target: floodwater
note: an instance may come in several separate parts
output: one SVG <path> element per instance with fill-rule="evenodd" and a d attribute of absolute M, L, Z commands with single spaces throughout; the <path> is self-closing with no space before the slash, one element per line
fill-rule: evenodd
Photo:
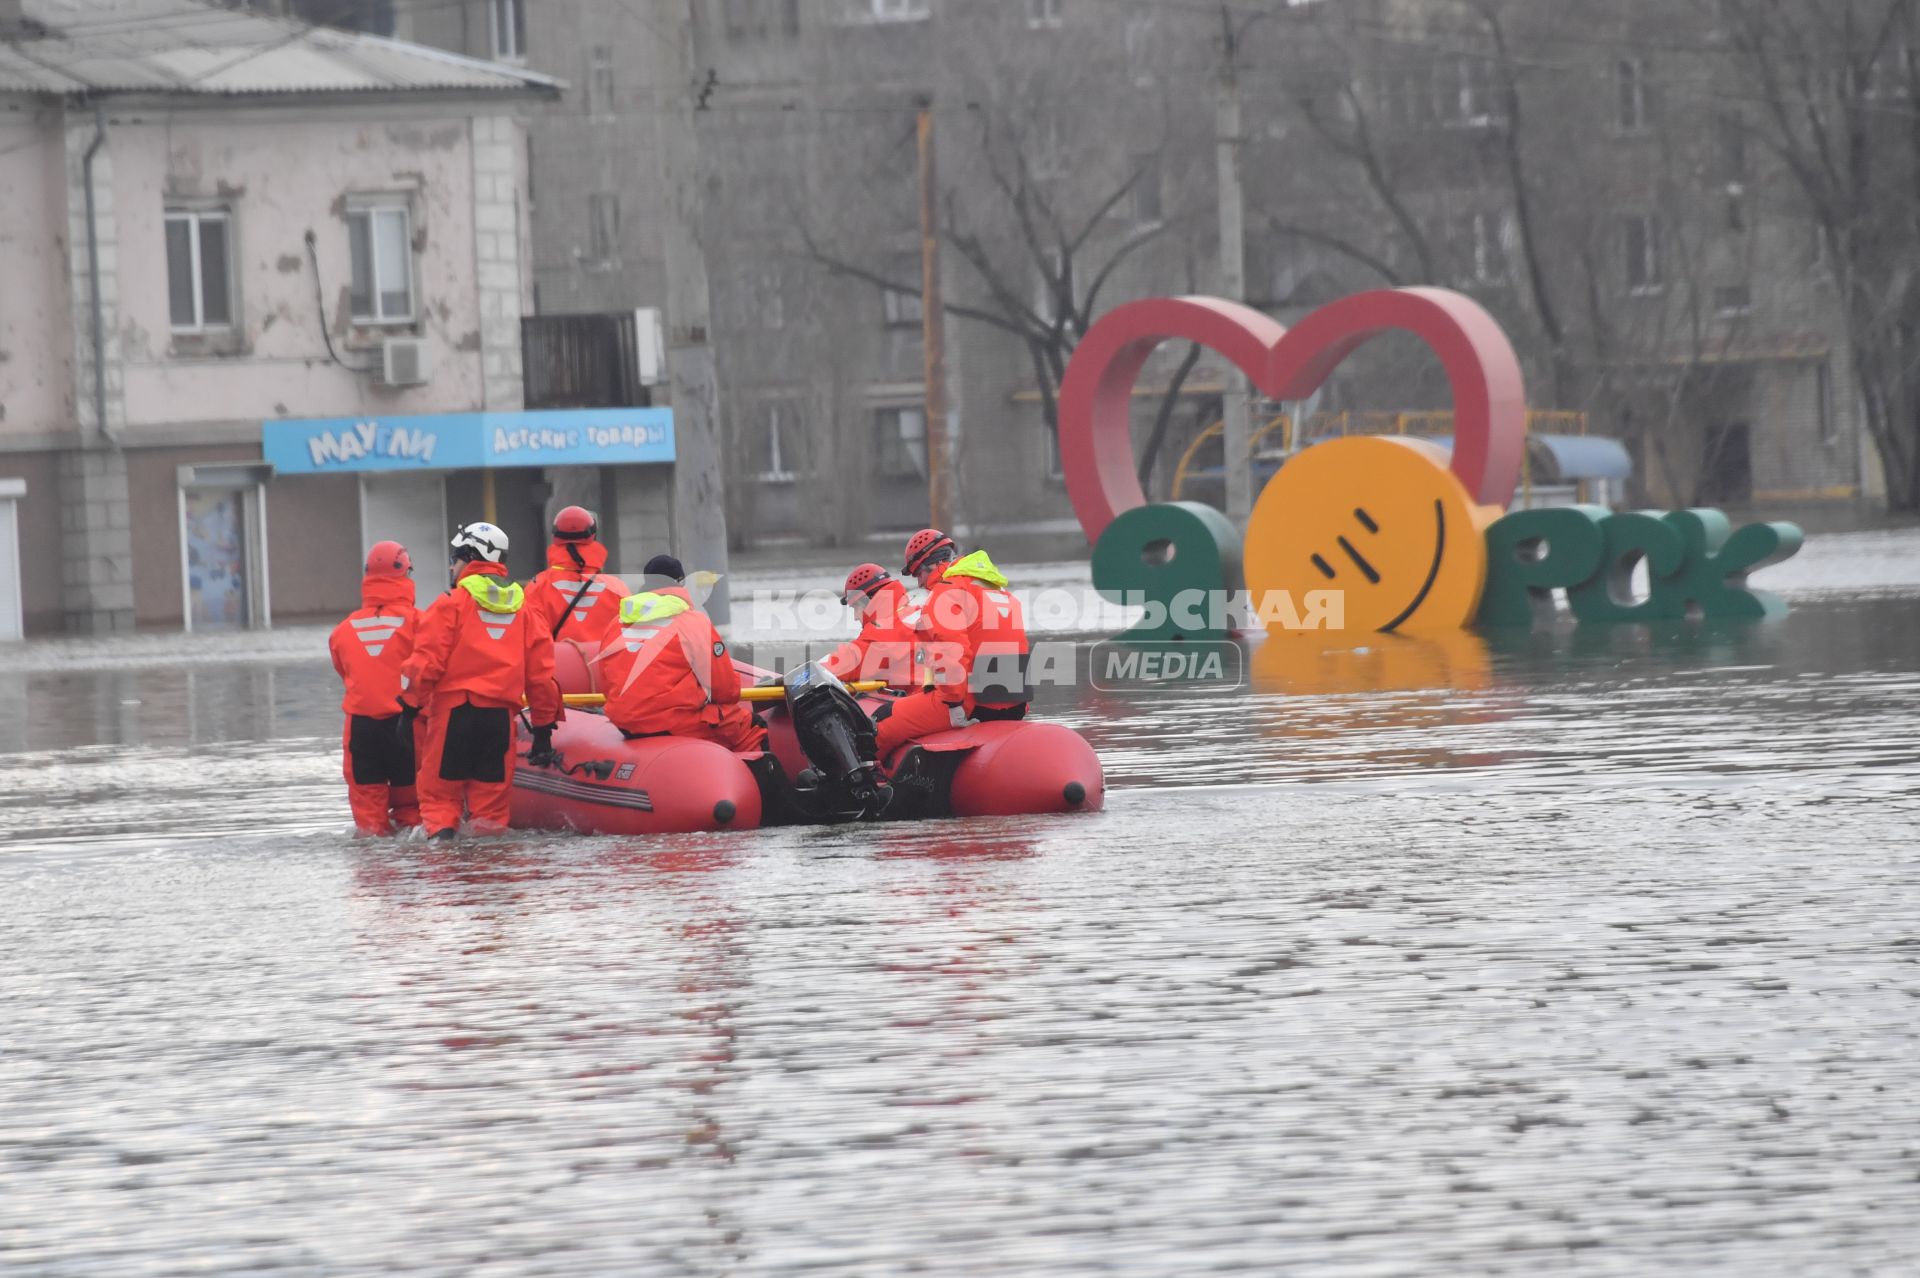
<path fill-rule="evenodd" d="M 1794 599 L 1787 621 L 1759 628 L 1572 631 L 1503 643 L 1383 644 L 1335 661 L 1256 651 L 1264 692 L 1052 690 L 1042 710 L 1086 732 L 1106 759 L 1112 791 L 1104 815 L 635 840 L 521 836 L 436 848 L 347 838 L 333 681 L 315 630 L 192 642 L 177 636 L 35 644 L 0 655 L 0 690 L 17 715 L 0 727 L 0 1273 L 15 1274 L 794 1275 L 1915 1273 L 1920 1252 L 1920 532 L 1821 537 L 1760 580 Z"/>

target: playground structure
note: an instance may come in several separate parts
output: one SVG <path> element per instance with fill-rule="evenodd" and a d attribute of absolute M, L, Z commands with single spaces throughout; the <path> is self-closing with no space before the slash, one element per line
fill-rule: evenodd
<path fill-rule="evenodd" d="M 1576 411 L 1528 410 L 1525 420 L 1526 447 L 1515 509 L 1530 509 L 1540 505 L 1586 504 L 1609 505 L 1620 495 L 1616 486 L 1631 473 L 1631 461 L 1624 447 L 1613 439 L 1590 435 L 1588 413 Z M 1338 411 L 1315 412 L 1296 425 L 1294 415 L 1282 412 L 1270 416 L 1250 435 L 1249 448 L 1256 493 L 1288 460 L 1316 444 L 1361 434 L 1421 438 L 1449 445 L 1455 428 L 1452 411 Z M 1224 480 L 1224 464 L 1207 466 L 1197 464 L 1209 444 L 1223 440 L 1224 421 L 1217 419 L 1196 434 L 1177 462 L 1166 500 L 1187 500 L 1189 483 L 1196 480 Z M 1264 447 L 1278 435 L 1277 448 Z"/>

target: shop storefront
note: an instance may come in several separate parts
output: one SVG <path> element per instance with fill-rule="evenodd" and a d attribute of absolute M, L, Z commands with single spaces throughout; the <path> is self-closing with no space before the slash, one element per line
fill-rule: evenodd
<path fill-rule="evenodd" d="M 270 501 L 274 492 L 345 476 L 357 481 L 357 511 L 340 511 L 340 518 L 354 520 L 360 551 L 378 540 L 399 540 L 413 552 L 421 604 L 445 588 L 444 556 L 453 529 L 483 519 L 503 527 L 513 545 L 510 566 L 517 577 L 526 578 L 540 569 L 551 508 L 574 501 L 590 506 L 601 516 L 602 537 L 613 549 L 615 571 L 637 571 L 646 554 L 665 549 L 670 536 L 674 431 L 670 408 L 484 413 L 269 421 L 263 427 L 261 452 L 274 478 L 259 500 Z M 246 510 L 201 503 L 224 563 L 244 558 L 216 540 L 234 521 L 245 524 Z M 282 575 L 300 554 L 282 546 L 274 556 Z M 266 582 L 245 580 L 233 591 L 266 593 Z"/>

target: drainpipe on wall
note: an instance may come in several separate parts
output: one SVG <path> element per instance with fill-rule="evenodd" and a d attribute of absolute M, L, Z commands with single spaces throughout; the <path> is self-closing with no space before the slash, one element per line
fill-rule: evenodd
<path fill-rule="evenodd" d="M 91 313 L 91 334 L 94 358 L 93 395 L 98 432 L 108 443 L 118 446 L 119 442 L 109 424 L 106 404 L 105 351 L 103 306 L 100 290 L 100 273 L 94 173 L 93 166 L 97 153 L 106 140 L 106 123 L 103 108 L 95 106 L 96 136 L 83 155 L 83 177 L 85 204 Z"/>

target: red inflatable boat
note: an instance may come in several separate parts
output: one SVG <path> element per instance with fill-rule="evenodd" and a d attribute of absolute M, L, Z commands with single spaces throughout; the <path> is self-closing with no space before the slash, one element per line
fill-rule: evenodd
<path fill-rule="evenodd" d="M 885 693 L 854 698 L 836 681 L 810 666 L 786 677 L 787 700 L 766 705 L 770 750 L 741 755 L 709 742 L 667 737 L 628 740 L 601 713 L 573 708 L 553 736 L 558 762 L 549 768 L 515 767 L 511 819 L 514 827 L 614 834 L 693 832 L 807 822 L 1099 811 L 1104 802 L 1104 777 L 1097 757 L 1083 738 L 1061 725 L 1038 721 L 988 722 L 936 734 L 903 747 L 880 774 L 872 758 L 871 711 L 885 701 Z M 563 692 L 597 692 L 587 654 L 565 642 L 557 650 L 557 673 Z M 770 673 L 738 662 L 744 683 L 770 679 Z"/>

